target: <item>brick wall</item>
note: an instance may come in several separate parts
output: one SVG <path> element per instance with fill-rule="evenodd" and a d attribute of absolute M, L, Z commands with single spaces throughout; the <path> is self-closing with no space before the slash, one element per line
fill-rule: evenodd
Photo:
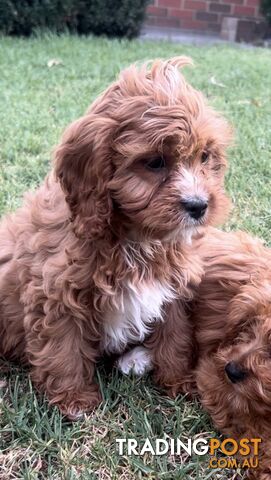
<path fill-rule="evenodd" d="M 174 27 L 188 30 L 217 33 L 220 32 L 222 21 L 225 16 L 250 19 L 261 18 L 260 13 L 260 0 L 152 0 L 152 2 L 148 7 L 148 13 L 147 24 L 158 26 Z"/>

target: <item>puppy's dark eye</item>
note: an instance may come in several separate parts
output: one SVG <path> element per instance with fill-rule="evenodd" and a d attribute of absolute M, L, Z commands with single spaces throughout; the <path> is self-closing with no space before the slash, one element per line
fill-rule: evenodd
<path fill-rule="evenodd" d="M 156 157 L 151 159 L 145 164 L 146 168 L 152 171 L 157 171 L 157 172 L 165 168 L 165 159 L 162 157 Z"/>
<path fill-rule="evenodd" d="M 201 159 L 201 163 L 204 164 L 206 164 L 208 161 L 209 157 L 209 153 L 205 151 L 202 153 Z"/>

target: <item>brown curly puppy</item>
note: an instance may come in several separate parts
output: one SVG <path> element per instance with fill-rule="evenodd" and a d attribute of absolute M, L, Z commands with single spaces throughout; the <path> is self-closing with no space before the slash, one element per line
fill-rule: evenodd
<path fill-rule="evenodd" d="M 250 476 L 258 480 L 271 480 L 271 474 L 271 345 L 271 250 L 264 247 L 260 241 L 251 237 L 244 233 L 224 233 L 213 229 L 205 238 L 199 250 L 206 262 L 205 275 L 198 291 L 193 313 L 198 347 L 199 361 L 196 371 L 197 386 L 204 406 L 210 414 L 216 426 L 224 433 L 237 439 L 244 438 L 261 438 L 259 466 L 255 471 L 251 469 Z"/>
<path fill-rule="evenodd" d="M 155 321 L 163 320 L 165 313 L 162 307 L 167 306 L 169 320 L 157 328 L 155 348 L 156 376 L 166 383 L 170 383 L 170 365 L 178 355 L 185 359 L 181 328 L 171 321 L 170 304 L 175 296 L 191 298 L 193 285 L 197 285 L 201 279 L 202 269 L 196 253 L 189 243 L 197 228 L 220 221 L 227 209 L 228 201 L 223 188 L 224 171 L 226 166 L 225 151 L 230 135 L 228 124 L 207 105 L 202 95 L 187 84 L 179 69 L 190 62 L 182 57 L 165 61 L 157 60 L 151 66 L 129 67 L 93 104 L 85 115 L 68 127 L 55 154 L 54 168 L 40 188 L 27 196 L 23 207 L 2 221 L 0 228 L 0 354 L 30 364 L 32 379 L 41 390 L 45 391 L 51 403 L 56 404 L 71 418 L 77 418 L 81 413 L 94 407 L 101 399 L 94 380 L 95 362 L 105 353 L 123 353 L 128 345 L 143 341 Z M 180 340 L 169 350 L 167 344 L 168 330 Z M 136 361 L 139 370 L 146 360 L 143 350 Z M 178 316 L 186 320 L 181 305 Z"/>

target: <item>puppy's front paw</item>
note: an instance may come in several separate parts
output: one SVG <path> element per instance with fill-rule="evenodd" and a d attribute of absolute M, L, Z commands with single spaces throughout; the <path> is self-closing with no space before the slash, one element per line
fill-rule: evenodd
<path fill-rule="evenodd" d="M 117 362 L 117 367 L 123 374 L 128 375 L 132 373 L 136 375 L 141 376 L 153 369 L 152 363 L 152 359 L 151 352 L 143 346 L 139 346 L 134 348 L 120 357 Z"/>
<path fill-rule="evenodd" d="M 180 389 L 179 393 L 188 394 L 191 398 L 199 396 L 198 395 L 198 390 L 194 375 L 192 373 L 189 375 L 185 376 L 180 384 Z"/>
<path fill-rule="evenodd" d="M 73 397 L 69 396 L 63 401 L 58 403 L 59 408 L 62 414 L 72 421 L 77 421 L 83 418 L 85 413 L 89 413 L 99 405 L 101 401 L 101 396 L 99 391 L 90 389 L 85 391 L 79 392 L 74 392 Z"/>

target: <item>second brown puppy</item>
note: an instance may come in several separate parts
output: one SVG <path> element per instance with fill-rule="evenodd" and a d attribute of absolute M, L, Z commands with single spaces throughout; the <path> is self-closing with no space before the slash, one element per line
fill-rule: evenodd
<path fill-rule="evenodd" d="M 203 405 L 210 414 L 215 424 L 223 433 L 235 438 L 261 438 L 259 468 L 250 471 L 248 475 L 259 480 L 271 480 L 271 462 L 270 458 L 271 448 L 271 280 L 271 250 L 263 246 L 261 242 L 244 233 L 226 233 L 212 229 L 201 244 L 200 251 L 206 262 L 204 279 L 199 288 L 192 315 L 195 326 L 196 341 L 198 345 L 198 364 L 196 370 L 196 381 Z"/>

